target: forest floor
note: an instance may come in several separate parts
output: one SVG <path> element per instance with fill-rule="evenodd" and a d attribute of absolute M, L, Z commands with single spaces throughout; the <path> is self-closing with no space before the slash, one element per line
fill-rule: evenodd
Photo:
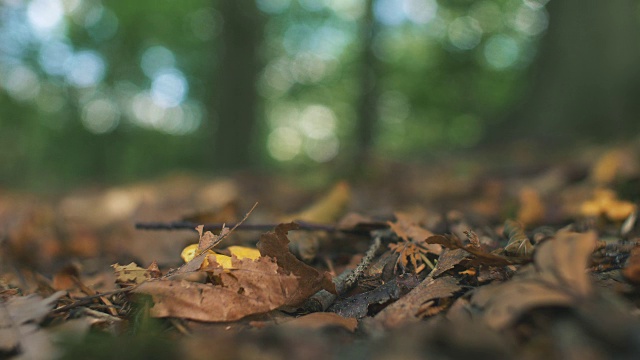
<path fill-rule="evenodd" d="M 322 187 L 284 176 L 242 173 L 229 177 L 209 179 L 188 175 L 175 175 L 154 181 L 116 187 L 84 189 L 52 196 L 0 190 L 0 358 L 31 359 L 137 359 L 208 358 L 231 359 L 377 359 L 414 358 L 625 359 L 640 358 L 640 226 L 637 222 L 637 207 L 640 200 L 640 145 L 632 144 L 612 148 L 594 147 L 550 158 L 525 151 L 407 164 L 380 161 L 358 181 L 338 180 Z"/>

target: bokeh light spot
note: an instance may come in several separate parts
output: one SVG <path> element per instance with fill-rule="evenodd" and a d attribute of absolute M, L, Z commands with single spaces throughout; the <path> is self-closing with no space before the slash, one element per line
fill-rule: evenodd
<path fill-rule="evenodd" d="M 291 160 L 299 154 L 301 150 L 302 140 L 300 133 L 292 128 L 283 126 L 275 128 L 269 135 L 267 141 L 267 148 L 271 156 L 278 161 L 286 161 Z"/>
<path fill-rule="evenodd" d="M 73 56 L 73 50 L 72 46 L 65 42 L 53 40 L 42 44 L 39 51 L 38 61 L 43 70 L 50 75 L 64 75 L 66 71 L 65 63 Z"/>
<path fill-rule="evenodd" d="M 58 0 L 32 0 L 27 7 L 27 19 L 32 28 L 38 32 L 43 34 L 56 28 L 62 21 L 64 13 L 62 3 Z"/>
<path fill-rule="evenodd" d="M 449 40 L 453 46 L 461 50 L 470 50 L 476 47 L 480 43 L 483 32 L 477 20 L 469 16 L 463 16 L 452 21 L 449 26 L 448 32 Z"/>
<path fill-rule="evenodd" d="M 306 136 L 313 139 L 324 139 L 334 134 L 336 126 L 336 118 L 334 112 L 328 107 L 321 105 L 310 105 L 302 111 L 299 125 L 300 129 L 304 134 Z"/>
<path fill-rule="evenodd" d="M 95 134 L 103 134 L 114 130 L 118 125 L 120 117 L 120 112 L 116 104 L 107 98 L 101 98 L 90 101 L 82 107 L 82 122 L 86 129 Z"/>
<path fill-rule="evenodd" d="M 502 34 L 498 34 L 491 37 L 486 43 L 484 50 L 484 56 L 488 64 L 493 68 L 499 70 L 505 69 L 513 66 L 517 62 L 520 52 L 518 44 L 513 38 Z"/>
<path fill-rule="evenodd" d="M 176 60 L 172 51 L 162 46 L 156 45 L 148 48 L 142 53 L 140 65 L 143 71 L 148 77 L 152 78 L 156 76 L 159 71 L 175 67 Z"/>
<path fill-rule="evenodd" d="M 413 22 L 417 24 L 426 24 L 432 21 L 436 16 L 438 8 L 438 3 L 434 0 L 404 0 L 402 4 L 402 8 L 406 17 Z"/>
<path fill-rule="evenodd" d="M 304 145 L 304 150 L 308 157 L 313 160 L 317 162 L 325 162 L 329 161 L 334 158 L 338 154 L 339 148 L 339 142 L 336 136 L 332 135 L 321 139 L 306 139 Z"/>
<path fill-rule="evenodd" d="M 376 18 L 383 24 L 392 26 L 394 25 L 398 25 L 405 21 L 406 17 L 402 7 L 402 3 L 398 1 L 394 0 L 377 0 L 374 5 L 374 13 Z"/>
<path fill-rule="evenodd" d="M 546 11 L 543 7 L 539 8 L 532 8 L 526 5 L 524 5 L 519 7 L 515 15 L 513 22 L 513 27 L 517 30 L 529 36 L 535 36 L 545 31 L 548 25 L 548 17 Z"/>
<path fill-rule="evenodd" d="M 67 82 L 76 87 L 83 88 L 97 85 L 104 77 L 106 69 L 105 63 L 102 57 L 95 51 L 80 51 L 68 59 L 65 64 L 66 76 Z"/>
<path fill-rule="evenodd" d="M 178 69 L 168 69 L 157 73 L 152 82 L 151 89 L 151 96 L 154 102 L 160 106 L 167 108 L 176 106 L 183 102 L 188 91 L 188 84 L 184 75 Z"/>
<path fill-rule="evenodd" d="M 12 67 L 4 79 L 0 79 L 2 81 L 2 85 L 13 98 L 20 101 L 27 101 L 33 99 L 38 95 L 40 88 L 40 81 L 36 73 L 31 68 L 21 65 Z"/>

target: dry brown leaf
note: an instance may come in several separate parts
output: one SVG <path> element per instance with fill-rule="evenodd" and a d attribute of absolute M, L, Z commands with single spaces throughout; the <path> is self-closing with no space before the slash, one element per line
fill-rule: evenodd
<path fill-rule="evenodd" d="M 540 278 L 515 281 L 511 281 L 503 284 L 492 284 L 481 287 L 474 295 L 471 301 L 472 306 L 485 310 L 481 317 L 484 322 L 491 327 L 497 329 L 501 329 L 506 327 L 513 323 L 527 311 L 540 306 L 551 306 L 570 305 L 574 298 L 568 293 L 562 291 L 554 286 L 550 286 Z"/>
<path fill-rule="evenodd" d="M 424 241 L 431 244 L 439 244 L 450 249 L 462 249 L 476 257 L 472 262 L 477 263 L 480 265 L 501 266 L 510 265 L 519 260 L 520 259 L 509 258 L 487 252 L 481 248 L 477 248 L 471 245 L 463 245 L 457 237 L 453 236 L 433 235 Z"/>
<path fill-rule="evenodd" d="M 461 286 L 457 284 L 457 280 L 451 276 L 446 276 L 436 279 L 428 277 L 406 295 L 384 309 L 374 317 L 375 321 L 379 322 L 386 328 L 396 328 L 411 322 L 415 322 L 419 320 L 417 316 L 422 305 L 431 300 L 451 297 L 455 293 L 461 289 Z"/>
<path fill-rule="evenodd" d="M 289 251 L 287 235 L 288 231 L 297 229 L 298 225 L 294 223 L 279 224 L 274 231 L 262 234 L 257 246 L 262 256 L 267 256 L 275 259 L 282 273 L 294 275 L 299 278 L 301 286 L 297 290 L 296 294 L 289 298 L 287 305 L 294 306 L 302 302 L 318 291 L 323 289 L 335 294 L 336 290 L 330 274 L 326 272 L 322 273 L 299 260 Z"/>
<path fill-rule="evenodd" d="M 404 295 L 409 292 L 419 284 L 419 280 L 415 274 L 407 273 L 409 274 L 399 275 L 394 279 L 379 286 L 372 290 L 339 300 L 329 307 L 327 311 L 334 312 L 345 317 L 362 318 L 368 315 L 372 307 L 389 303 L 399 299 Z"/>
<path fill-rule="evenodd" d="M 317 312 L 302 316 L 290 321 L 285 322 L 280 326 L 310 329 L 318 329 L 330 327 L 341 327 L 350 332 L 354 332 L 358 326 L 358 322 L 356 318 L 347 318 L 331 312 Z"/>
<path fill-rule="evenodd" d="M 469 259 L 471 255 L 463 249 L 444 249 L 442 253 L 438 259 L 438 263 L 433 271 L 430 275 L 435 278 L 447 271 L 451 269 L 462 262 Z"/>
<path fill-rule="evenodd" d="M 597 238 L 594 232 L 584 233 L 577 233 L 565 231 L 561 231 L 553 238 L 546 241 L 539 245 L 534 257 L 534 267 L 528 267 L 521 269 L 520 273 L 511 280 L 501 284 L 493 284 L 481 287 L 474 294 L 471 300 L 472 306 L 484 310 L 481 317 L 491 328 L 501 329 L 512 324 L 528 311 L 534 308 L 544 306 L 571 306 L 579 300 L 589 296 L 591 292 L 591 286 L 589 278 L 585 271 L 591 254 L 595 247 Z"/>
<path fill-rule="evenodd" d="M 389 222 L 389 225 L 392 231 L 399 237 L 407 241 L 413 239 L 417 241 L 421 241 L 434 234 L 430 231 L 423 228 L 408 214 L 400 212 L 395 212 L 396 222 Z"/>
<path fill-rule="evenodd" d="M 555 281 L 559 286 L 580 296 L 587 296 L 591 291 L 591 282 L 586 272 L 589 258 L 596 246 L 597 236 L 595 232 L 579 233 L 564 231 L 559 231 L 555 238 L 542 243 L 538 248 L 535 257 L 535 264 L 538 271 L 542 278 L 549 281 Z"/>
<path fill-rule="evenodd" d="M 150 311 L 152 316 L 159 317 L 175 317 L 210 322 L 221 322 L 237 320 L 249 315 L 268 312 L 289 303 L 289 299 L 299 293 L 298 289 L 301 285 L 299 280 L 295 275 L 279 273 L 277 264 L 271 259 L 263 257 L 256 261 L 248 259 L 238 259 L 233 256 L 232 261 L 233 269 L 227 272 L 220 267 L 213 265 L 210 269 L 219 280 L 219 285 L 203 284 L 185 281 L 162 280 L 145 282 L 133 291 L 153 296 L 154 304 Z"/>

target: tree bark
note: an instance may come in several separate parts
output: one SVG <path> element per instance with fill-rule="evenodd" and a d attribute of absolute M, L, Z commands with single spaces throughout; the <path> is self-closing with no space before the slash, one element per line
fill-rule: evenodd
<path fill-rule="evenodd" d="M 356 130 L 356 164 L 360 167 L 365 166 L 370 157 L 376 133 L 378 118 L 377 104 L 379 95 L 378 82 L 377 60 L 373 51 L 373 40 L 377 30 L 377 26 L 373 11 L 373 0 L 367 0 L 365 13 L 361 28 L 362 49 L 360 67 L 360 94 L 358 108 Z"/>
<path fill-rule="evenodd" d="M 637 118 L 640 108 L 640 54 L 638 4 L 636 0 L 603 1 L 591 0 L 564 0 L 550 2 L 547 6 L 550 21 L 547 32 L 542 40 L 538 57 L 532 68 L 530 93 L 516 110 L 510 114 L 495 132 L 504 137 L 506 131 L 515 138 L 529 137 L 533 136 L 551 143 L 562 144 L 568 141 L 584 138 L 602 139 L 623 137 L 639 130 Z"/>
<path fill-rule="evenodd" d="M 213 114 L 215 114 L 213 153 L 216 170 L 227 170 L 241 168 L 252 165 L 256 158 L 253 154 L 252 148 L 255 137 L 258 99 L 256 87 L 256 82 L 261 66 L 259 49 L 263 36 L 263 20 L 254 1 L 220 0 L 218 8 L 223 18 L 220 53 L 217 78 L 215 83 L 217 98 L 214 102 Z"/>

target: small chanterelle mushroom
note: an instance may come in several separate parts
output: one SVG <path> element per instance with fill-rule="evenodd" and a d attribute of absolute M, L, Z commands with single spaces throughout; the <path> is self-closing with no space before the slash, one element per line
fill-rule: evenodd
<path fill-rule="evenodd" d="M 258 249 L 240 246 L 231 246 L 227 248 L 231 255 L 241 259 L 248 258 L 254 260 L 258 259 L 261 255 Z M 201 267 L 207 267 L 209 264 L 208 257 L 213 256 L 219 265 L 226 269 L 232 268 L 231 257 L 223 254 L 219 254 L 211 250 L 207 250 L 207 259 L 206 257 Z M 198 249 L 198 244 L 191 244 L 184 248 L 181 253 L 181 257 L 185 262 L 189 262 L 196 256 Z"/>

